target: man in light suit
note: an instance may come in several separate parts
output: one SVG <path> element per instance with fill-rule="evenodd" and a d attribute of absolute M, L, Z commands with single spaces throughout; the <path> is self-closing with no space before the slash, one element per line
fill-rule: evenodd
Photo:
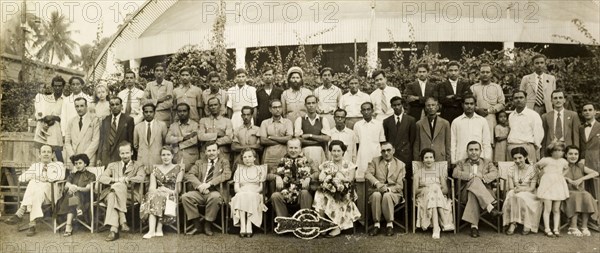
<path fill-rule="evenodd" d="M 459 73 L 460 65 L 457 61 L 452 61 L 447 64 L 447 73 L 448 79 L 439 84 L 438 85 L 438 91 L 439 101 L 442 107 L 440 116 L 451 123 L 456 118 L 463 114 L 463 107 L 462 107 L 464 95 L 471 92 L 470 85 L 467 81 L 462 79 Z"/>
<path fill-rule="evenodd" d="M 463 214 L 462 220 L 471 223 L 471 237 L 475 238 L 479 237 L 478 225 L 480 217 L 480 209 L 484 209 L 493 216 L 497 216 L 503 214 L 493 207 L 496 201 L 491 192 L 491 187 L 490 183 L 494 181 L 498 178 L 498 171 L 490 159 L 480 158 L 481 148 L 481 144 L 476 141 L 470 141 L 467 145 L 468 158 L 463 160 L 458 161 L 452 175 L 454 178 L 468 182 L 460 189 L 461 199 L 467 201 Z"/>
<path fill-rule="evenodd" d="M 408 114 L 416 120 L 420 120 L 423 115 L 423 111 L 425 106 L 425 102 L 426 98 L 431 97 L 435 97 L 437 100 L 438 94 L 438 90 L 436 85 L 428 80 L 429 65 L 425 64 L 419 64 L 417 67 L 417 80 L 414 82 L 408 84 L 404 92 L 407 98 L 406 99 L 409 105 Z"/>
<path fill-rule="evenodd" d="M 206 144 L 205 158 L 198 160 L 184 176 L 185 180 L 191 183 L 194 190 L 186 192 L 182 197 L 182 201 L 187 220 L 193 220 L 194 225 L 194 229 L 186 234 L 193 235 L 203 230 L 208 237 L 213 235 L 211 227 L 216 218 L 218 212 L 228 195 L 225 188 L 219 188 L 220 184 L 225 182 L 231 178 L 231 173 L 229 161 L 220 156 L 220 152 L 218 146 L 215 142 L 210 142 Z M 200 223 L 201 219 L 199 214 L 198 205 L 206 205 L 204 221 L 203 228 Z"/>
<path fill-rule="evenodd" d="M 164 122 L 156 120 L 154 118 L 156 106 L 151 103 L 147 103 L 142 107 L 144 120 L 136 125 L 134 129 L 133 145 L 137 151 L 137 160 L 142 162 L 146 167 L 146 173 L 149 174 L 152 172 L 152 166 L 158 164 L 162 163 L 160 154 L 167 132 L 167 128 Z"/>
<path fill-rule="evenodd" d="M 106 200 L 106 211 L 104 224 L 110 227 L 110 232 L 105 241 L 113 241 L 119 238 L 119 225 L 122 232 L 129 232 L 129 227 L 125 215 L 127 211 L 128 193 L 128 188 L 132 187 L 136 184 L 142 183 L 145 178 L 145 167 L 139 162 L 132 160 L 133 149 L 130 142 L 120 142 L 118 149 L 121 160 L 109 164 L 101 175 L 98 180 L 101 184 L 107 185 L 100 194 L 99 200 Z M 138 194 L 139 190 L 134 190 L 134 195 L 132 201 L 141 201 L 142 196 Z"/>
<path fill-rule="evenodd" d="M 51 146 L 47 144 L 43 144 L 40 149 L 39 158 L 41 162 L 35 163 L 30 166 L 28 170 L 24 171 L 18 178 L 19 182 L 28 182 L 24 195 L 19 207 L 14 216 L 4 221 L 8 224 L 14 225 L 19 223 L 27 210 L 30 210 L 29 221 L 29 229 L 26 236 L 32 236 L 36 234 L 36 219 L 44 217 L 42 207 L 43 203 L 50 202 L 52 190 L 52 182 L 64 179 L 66 173 L 64 165 L 60 162 L 52 162 L 53 151 Z M 54 200 L 56 201 L 60 198 L 60 193 L 58 189 L 54 189 Z M 8 233 L 6 230 L 4 233 Z"/>
<path fill-rule="evenodd" d="M 435 98 L 431 97 L 426 100 L 425 107 L 426 117 L 425 117 L 416 122 L 416 140 L 414 144 L 413 153 L 414 160 L 420 160 L 420 151 L 426 148 L 430 148 L 434 150 L 436 155 L 435 160 L 438 161 L 446 161 L 451 162 L 451 154 L 450 150 L 451 142 L 451 136 L 450 125 L 448 121 L 436 115 L 439 107 L 438 102 Z"/>
<path fill-rule="evenodd" d="M 385 142 L 381 145 L 381 156 L 375 158 L 369 163 L 365 178 L 370 184 L 368 191 L 369 201 L 374 222 L 374 227 L 368 235 L 375 236 L 379 233 L 381 217 L 382 213 L 387 222 L 386 227 L 386 236 L 393 236 L 394 207 L 402 201 L 403 196 L 403 180 L 406 174 L 405 163 L 394 157 L 395 150 L 392 144 Z"/>
<path fill-rule="evenodd" d="M 581 162 L 586 166 L 600 172 L 600 125 L 596 120 L 596 112 L 594 104 L 590 103 L 585 103 L 583 107 L 582 113 L 586 122 L 580 128 L 580 146 L 581 152 L 580 151 Z M 588 184 L 587 190 L 592 193 L 596 199 L 600 198 L 600 185 L 597 185 L 594 180 L 594 185 Z M 598 202 L 598 206 L 600 209 L 600 202 Z"/>
<path fill-rule="evenodd" d="M 551 93 L 552 99 L 553 110 L 542 115 L 542 123 L 545 135 L 541 144 L 542 154 L 546 154 L 546 146 L 555 141 L 561 141 L 568 145 L 572 145 L 579 146 L 579 134 L 580 122 L 578 114 L 576 112 L 568 110 L 564 108 L 565 99 L 564 92 L 560 90 L 556 90 Z"/>
<path fill-rule="evenodd" d="M 111 97 L 109 101 L 111 114 L 103 119 L 100 128 L 100 139 L 98 149 L 98 154 L 96 166 L 103 166 L 116 161 L 120 160 L 118 145 L 120 142 L 125 141 L 132 143 L 133 139 L 134 121 L 132 117 L 122 114 L 122 100 L 118 97 Z"/>
<path fill-rule="evenodd" d="M 87 100 L 81 97 L 80 98 L 76 98 L 74 103 L 78 116 L 71 119 L 67 126 L 67 131 L 65 137 L 65 156 L 70 166 L 70 157 L 76 154 L 86 154 L 90 159 L 90 164 L 95 164 L 96 154 L 98 148 L 100 135 L 99 128 L 99 123 L 96 118 L 87 114 L 88 109 L 87 104 Z"/>
<path fill-rule="evenodd" d="M 532 61 L 534 73 L 524 76 L 521 81 L 519 89 L 524 91 L 528 94 L 527 99 L 527 107 L 537 112 L 541 115 L 546 112 L 552 111 L 551 93 L 556 89 L 556 78 L 552 75 L 545 73 L 546 69 L 546 56 L 539 54 L 532 57 Z"/>

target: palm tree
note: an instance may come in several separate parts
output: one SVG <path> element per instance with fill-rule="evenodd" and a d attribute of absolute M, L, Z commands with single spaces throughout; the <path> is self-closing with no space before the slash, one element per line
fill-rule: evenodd
<path fill-rule="evenodd" d="M 71 39 L 72 32 L 69 28 L 70 24 L 65 16 L 56 12 L 52 12 L 50 19 L 44 22 L 41 33 L 34 44 L 34 47 L 41 46 L 36 55 L 37 58 L 52 64 L 55 56 L 61 61 L 65 60 L 65 56 L 71 60 L 76 60 L 76 55 L 73 53 L 78 45 L 78 43 Z"/>

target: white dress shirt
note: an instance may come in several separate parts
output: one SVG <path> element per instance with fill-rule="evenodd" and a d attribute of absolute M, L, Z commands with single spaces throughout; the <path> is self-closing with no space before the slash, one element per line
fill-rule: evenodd
<path fill-rule="evenodd" d="M 596 121 L 597 120 L 593 119 L 592 122 L 591 122 L 589 127 L 585 127 L 584 130 L 585 135 L 586 139 L 586 141 L 588 140 L 592 129 Z"/>
<path fill-rule="evenodd" d="M 525 144 L 529 143 L 533 144 L 539 149 L 544 136 L 544 131 L 541 118 L 538 113 L 526 107 L 519 114 L 516 110 L 509 114 L 508 120 L 510 131 L 506 141 L 510 144 Z"/>
<path fill-rule="evenodd" d="M 88 105 L 93 102 L 93 98 L 82 92 L 80 92 L 80 93 L 76 95 L 72 94 L 67 97 L 64 97 L 63 100 L 60 117 L 61 118 L 61 122 L 65 122 L 66 123 L 62 124 L 61 125 L 62 136 L 66 136 L 67 126 L 66 122 L 68 122 L 74 117 L 78 116 L 74 103 L 75 99 L 79 98 L 81 97 L 86 99 Z"/>
<path fill-rule="evenodd" d="M 355 95 L 350 92 L 348 92 L 341 97 L 340 102 L 340 108 L 345 110 L 347 113 L 347 117 L 351 118 L 362 117 L 361 110 L 361 105 L 366 102 L 371 102 L 371 99 L 369 95 L 359 90 Z"/>
<path fill-rule="evenodd" d="M 332 141 L 337 140 L 341 141 L 348 147 L 344 155 L 344 160 L 354 163 L 356 162 L 356 137 L 353 131 L 346 127 L 341 131 L 334 127 L 330 129 L 328 136 L 329 135 Z"/>
<path fill-rule="evenodd" d="M 323 84 L 315 89 L 313 93 L 317 97 L 319 101 L 318 103 L 318 107 L 321 113 L 326 114 L 332 114 L 338 108 L 338 104 L 342 93 L 341 89 L 334 85 L 330 85 L 332 86 L 326 89 Z"/>
<path fill-rule="evenodd" d="M 401 97 L 401 93 L 396 87 L 386 86 L 383 90 L 378 88 L 373 91 L 370 96 L 371 101 L 374 105 L 374 109 L 373 112 L 377 119 L 381 121 L 386 118 L 393 114 L 393 110 L 390 102 L 391 98 L 396 96 Z M 387 110 L 384 114 L 382 107 L 382 99 L 385 98 L 385 103 Z"/>
<path fill-rule="evenodd" d="M 458 79 L 454 80 L 454 81 L 450 79 L 448 79 L 450 83 L 453 90 L 453 94 L 455 94 L 456 96 L 457 92 L 457 87 Z"/>
<path fill-rule="evenodd" d="M 481 154 L 482 158 L 492 159 L 491 136 L 488 124 L 486 119 L 476 114 L 469 118 L 464 114 L 455 119 L 452 123 L 451 128 L 451 161 L 454 165 L 458 161 L 467 158 L 467 144 L 471 141 L 476 141 L 480 143 L 482 147 Z"/>

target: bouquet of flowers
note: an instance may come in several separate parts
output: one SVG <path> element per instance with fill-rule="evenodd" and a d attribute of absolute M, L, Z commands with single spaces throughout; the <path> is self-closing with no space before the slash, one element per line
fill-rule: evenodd
<path fill-rule="evenodd" d="M 321 181 L 320 189 L 322 192 L 331 196 L 337 201 L 342 201 L 347 200 L 352 201 L 356 200 L 357 196 L 354 190 L 354 186 L 352 182 L 345 181 L 345 177 L 340 171 L 340 167 L 332 162 L 327 162 L 321 166 L 321 172 L 326 175 L 322 182 Z M 347 169 L 348 164 L 344 162 L 345 169 Z"/>
<path fill-rule="evenodd" d="M 276 171 L 276 174 L 282 178 L 283 182 L 283 188 L 280 192 L 283 196 L 286 203 L 297 203 L 297 199 L 302 187 L 301 181 L 311 176 L 311 169 L 310 165 L 305 157 L 292 158 L 286 157 L 282 158 Z"/>

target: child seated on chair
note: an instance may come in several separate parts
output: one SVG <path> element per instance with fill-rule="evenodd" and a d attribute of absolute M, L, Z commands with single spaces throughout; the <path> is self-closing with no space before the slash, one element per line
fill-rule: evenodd
<path fill-rule="evenodd" d="M 242 163 L 238 164 L 234 174 L 234 190 L 236 194 L 231 200 L 230 204 L 231 208 L 231 214 L 234 220 L 234 226 L 241 226 L 240 233 L 240 237 L 252 237 L 252 224 L 260 227 L 262 223 L 263 212 L 268 208 L 265 206 L 262 191 L 263 188 L 262 183 L 266 180 L 267 172 L 267 165 L 256 165 L 257 157 L 256 151 L 248 148 L 241 151 Z"/>
<path fill-rule="evenodd" d="M 599 173 L 587 167 L 580 163 L 579 149 L 575 146 L 568 146 L 566 149 L 566 158 L 569 163 L 568 169 L 565 175 L 565 179 L 568 184 L 569 192 L 569 197 L 565 202 L 565 212 L 570 220 L 570 226 L 568 230 L 568 234 L 576 236 L 592 236 L 588 228 L 588 221 L 590 217 L 597 220 L 597 216 L 598 212 L 596 202 L 591 194 L 585 190 L 584 181 L 593 178 L 598 177 Z M 577 226 L 578 218 L 581 214 L 581 230 L 579 230 Z"/>
<path fill-rule="evenodd" d="M 448 194 L 448 187 L 446 182 L 447 172 L 447 168 L 439 168 L 435 166 L 435 150 L 426 148 L 421 151 L 420 157 L 424 165 L 419 171 L 415 170 L 413 180 L 413 188 L 416 198 L 416 205 L 418 209 L 417 213 L 416 226 L 425 230 L 430 227 L 433 227 L 433 233 L 432 238 L 436 239 L 440 239 L 440 232 L 443 228 L 444 231 L 453 230 L 454 226 L 452 216 L 452 202 L 446 197 Z"/>
<path fill-rule="evenodd" d="M 72 235 L 73 228 L 72 223 L 74 216 L 78 217 L 83 215 L 83 210 L 89 210 L 90 200 L 89 192 L 92 186 L 92 183 L 96 180 L 96 176 L 92 173 L 86 170 L 86 167 L 89 166 L 90 160 L 86 154 L 77 154 L 70 157 L 73 166 L 69 176 L 67 177 L 63 195 L 58 201 L 55 216 L 67 214 L 67 219 L 63 236 L 67 237 Z"/>

